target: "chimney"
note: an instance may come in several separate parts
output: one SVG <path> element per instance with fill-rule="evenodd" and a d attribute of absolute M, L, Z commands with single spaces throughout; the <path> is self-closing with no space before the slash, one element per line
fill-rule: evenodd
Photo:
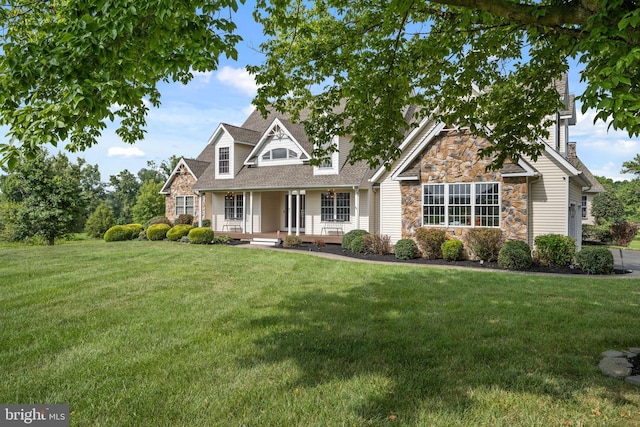
<path fill-rule="evenodd" d="M 569 142 L 568 145 L 567 159 L 577 159 L 576 142 Z"/>

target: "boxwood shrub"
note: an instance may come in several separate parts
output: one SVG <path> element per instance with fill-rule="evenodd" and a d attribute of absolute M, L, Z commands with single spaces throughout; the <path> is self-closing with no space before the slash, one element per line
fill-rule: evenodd
<path fill-rule="evenodd" d="M 533 265 L 530 246 L 525 241 L 509 241 L 504 243 L 499 252 L 498 257 L 498 265 L 504 269 L 523 271 L 528 269 Z"/>
<path fill-rule="evenodd" d="M 588 274 L 612 274 L 614 271 L 614 259 L 612 254 L 609 249 L 602 247 L 585 247 L 575 255 L 575 259 L 578 266 L 582 271 Z"/>
<path fill-rule="evenodd" d="M 132 232 L 131 228 L 125 225 L 115 225 L 107 230 L 104 234 L 104 241 L 109 242 L 122 241 L 131 240 L 132 238 L 131 236 Z"/>
<path fill-rule="evenodd" d="M 149 227 L 146 232 L 147 238 L 149 240 L 154 241 L 165 240 L 167 232 L 171 229 L 170 225 L 162 223 L 154 224 Z"/>
<path fill-rule="evenodd" d="M 183 237 L 188 235 L 193 226 L 185 224 L 176 225 L 168 231 L 167 230 L 166 237 L 167 239 L 173 241 L 178 241 Z"/>
<path fill-rule="evenodd" d="M 188 233 L 189 242 L 193 244 L 209 244 L 213 242 L 214 238 L 214 232 L 211 228 L 207 227 L 196 227 L 191 229 Z"/>
<path fill-rule="evenodd" d="M 410 239 L 400 239 L 396 244 L 394 248 L 395 258 L 403 260 L 408 260 L 413 259 L 419 256 L 419 251 L 417 246 L 414 240 Z"/>
<path fill-rule="evenodd" d="M 570 237 L 557 234 L 549 234 L 545 235 L 540 235 L 535 238 L 536 255 L 539 263 L 543 265 L 553 265 L 562 266 L 569 265 L 574 262 L 575 248 L 575 240 Z"/>
<path fill-rule="evenodd" d="M 367 246 L 366 245 L 365 238 L 368 234 L 369 233 L 362 235 L 357 236 L 351 241 L 350 246 L 350 250 L 355 253 L 359 253 L 363 254 L 366 253 Z"/>
<path fill-rule="evenodd" d="M 300 237 L 293 235 L 287 235 L 284 239 L 282 245 L 286 248 L 291 248 L 298 247 L 302 246 L 302 241 Z"/>
<path fill-rule="evenodd" d="M 462 255 L 463 244 L 460 240 L 456 239 L 451 239 L 446 241 L 441 245 L 441 249 L 442 253 L 444 259 L 448 261 L 455 261 L 460 259 Z"/>
<path fill-rule="evenodd" d="M 365 230 L 360 229 L 356 229 L 350 231 L 345 234 L 344 235 L 342 239 L 342 248 L 345 249 L 352 250 L 351 245 L 354 239 L 359 236 L 363 236 L 368 234 L 370 233 Z"/>
<path fill-rule="evenodd" d="M 135 239 L 139 237 L 141 232 L 145 231 L 144 230 L 143 226 L 140 224 L 128 224 L 124 227 L 126 227 L 129 233 L 129 240 L 131 240 Z"/>

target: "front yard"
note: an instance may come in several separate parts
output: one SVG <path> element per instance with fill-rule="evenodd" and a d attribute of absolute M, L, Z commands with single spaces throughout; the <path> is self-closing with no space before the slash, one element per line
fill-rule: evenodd
<path fill-rule="evenodd" d="M 204 246 L 157 242 L 123 242 L 83 241 L 48 247 L 0 246 L 0 403 L 69 403 L 72 426 L 237 426 L 428 425 L 432 426 L 505 425 L 609 425 L 640 425 L 640 389 L 600 374 L 597 367 L 602 351 L 640 346 L 640 280 L 582 276 L 570 277 L 470 271 L 403 265 L 378 265 L 336 261 L 288 251 L 269 251 L 220 245 Z"/>

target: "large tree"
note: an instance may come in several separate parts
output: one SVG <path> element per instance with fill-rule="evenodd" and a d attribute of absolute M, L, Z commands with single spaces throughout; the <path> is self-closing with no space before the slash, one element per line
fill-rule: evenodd
<path fill-rule="evenodd" d="M 632 137 L 640 134 L 640 10 L 635 0 L 386 0 L 318 0 L 310 3 L 297 0 L 258 0 L 256 14 L 269 38 L 262 46 L 268 57 L 263 64 L 251 68 L 261 86 L 256 103 L 263 112 L 273 102 L 278 109 L 309 117 L 308 130 L 322 143 L 335 134 L 354 134 L 351 160 L 366 160 L 374 166 L 399 156 L 398 143 L 406 130 L 407 105 L 420 105 L 416 118 L 433 115 L 450 125 L 468 127 L 474 134 L 487 137 L 496 143 L 485 154 L 495 154 L 495 167 L 509 157 L 516 158 L 523 152 L 535 158 L 543 146 L 535 141 L 548 135 L 549 116 L 562 106 L 553 81 L 568 71 L 571 60 L 579 62 L 586 89 L 580 96 L 583 110 L 597 109 L 597 119 L 608 120 L 613 128 L 626 130 Z M 314 153 L 319 160 L 327 156 L 331 145 L 320 143 Z"/>
<path fill-rule="evenodd" d="M 55 239 L 81 230 L 84 225 L 87 203 L 87 199 L 84 195 L 81 179 L 81 170 L 85 162 L 81 159 L 74 165 L 63 153 L 51 157 L 44 149 L 35 159 L 23 161 L 0 182 L 4 200 L 9 203 L 2 207 L 14 209 L 12 216 L 16 222 L 12 226 L 12 239 L 19 240 L 32 237 L 42 237 L 50 245 L 54 245 Z"/>
<path fill-rule="evenodd" d="M 156 84 L 161 81 L 188 82 L 193 76 L 192 71 L 208 71 L 216 68 L 221 54 L 236 57 L 235 45 L 239 39 L 230 15 L 245 0 L 126 0 L 115 2 L 108 0 L 1 0 L 0 7 L 0 123 L 9 127 L 10 144 L 0 144 L 0 161 L 14 167 L 21 153 L 34 158 L 42 145 L 64 143 L 69 151 L 82 150 L 94 144 L 109 121 L 118 121 L 117 133 L 125 142 L 135 142 L 143 137 L 148 105 L 159 106 L 161 97 Z"/>

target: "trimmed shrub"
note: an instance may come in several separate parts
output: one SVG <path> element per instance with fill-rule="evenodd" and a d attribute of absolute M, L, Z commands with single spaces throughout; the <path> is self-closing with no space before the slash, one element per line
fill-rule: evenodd
<path fill-rule="evenodd" d="M 621 221 L 615 223 L 611 225 L 610 231 L 612 236 L 615 241 L 616 245 L 626 247 L 633 241 L 637 234 L 638 230 L 638 224 L 626 221 Z"/>
<path fill-rule="evenodd" d="M 429 259 L 435 259 L 442 258 L 442 252 L 441 248 L 446 239 L 446 233 L 444 230 L 440 229 L 421 227 L 416 232 L 415 239 L 423 257 Z"/>
<path fill-rule="evenodd" d="M 193 215 L 187 214 L 180 214 L 176 220 L 175 221 L 175 225 L 192 225 L 194 219 Z"/>
<path fill-rule="evenodd" d="M 569 265 L 574 261 L 575 249 L 575 240 L 571 237 L 555 234 L 539 235 L 535 239 L 536 254 L 538 262 L 542 265 L 551 265 L 564 266 Z"/>
<path fill-rule="evenodd" d="M 461 258 L 463 248 L 463 244 L 460 240 L 456 239 L 451 239 L 446 241 L 441 245 L 441 249 L 442 253 L 444 259 L 448 261 L 455 261 Z"/>
<path fill-rule="evenodd" d="M 528 269 L 532 266 L 533 260 L 532 262 L 531 250 L 528 244 L 523 241 L 509 241 L 504 243 L 499 252 L 498 257 L 498 265 L 502 268 L 512 270 L 523 271 Z"/>
<path fill-rule="evenodd" d="M 129 226 L 125 225 L 115 225 L 107 230 L 104 234 L 104 240 L 107 242 L 124 241 L 128 240 L 132 240 L 131 234 L 133 230 Z"/>
<path fill-rule="evenodd" d="M 397 259 L 406 260 L 414 259 L 420 255 L 417 245 L 413 239 L 400 239 L 396 244 L 394 248 L 395 256 Z"/>
<path fill-rule="evenodd" d="M 594 242 L 606 244 L 613 240 L 609 226 L 605 226 L 591 225 L 586 224 L 582 226 L 582 238 L 583 242 Z"/>
<path fill-rule="evenodd" d="M 188 239 L 191 244 L 210 244 L 214 241 L 215 235 L 214 237 L 214 232 L 211 228 L 207 227 L 196 227 L 190 229 L 188 233 Z"/>
<path fill-rule="evenodd" d="M 366 235 L 361 235 L 357 236 L 351 241 L 350 250 L 355 253 L 359 253 L 362 254 L 366 253 L 366 249 L 365 240 L 364 240 L 367 235 L 365 234 Z"/>
<path fill-rule="evenodd" d="M 213 238 L 213 243 L 216 244 L 227 244 L 231 242 L 232 240 L 232 238 L 228 235 L 218 235 Z"/>
<path fill-rule="evenodd" d="M 365 246 L 365 253 L 371 254 L 382 255 L 388 254 L 392 252 L 392 247 L 391 243 L 390 236 L 386 235 L 372 234 L 368 234 L 363 236 L 363 242 Z"/>
<path fill-rule="evenodd" d="M 125 226 L 128 230 L 129 234 L 129 240 L 131 240 L 135 239 L 139 237 L 141 232 L 145 231 L 144 230 L 143 226 L 140 224 L 128 224 Z"/>
<path fill-rule="evenodd" d="M 470 229 L 467 234 L 467 247 L 476 259 L 487 261 L 496 261 L 503 242 L 503 235 L 501 229 L 491 228 L 476 228 L 474 229 Z"/>
<path fill-rule="evenodd" d="M 202 227 L 211 228 L 211 220 L 209 219 L 206 219 L 202 220 Z"/>
<path fill-rule="evenodd" d="M 317 248 L 321 248 L 326 246 L 326 242 L 322 239 L 320 238 L 318 238 L 313 241 L 313 246 Z"/>
<path fill-rule="evenodd" d="M 156 241 L 165 240 L 167 232 L 171 229 L 170 225 L 163 223 L 155 224 L 149 226 L 146 232 L 148 240 Z"/>
<path fill-rule="evenodd" d="M 191 225 L 183 224 L 178 224 L 169 230 L 166 234 L 167 239 L 174 241 L 178 241 L 183 237 L 188 235 L 190 230 L 193 228 Z"/>
<path fill-rule="evenodd" d="M 146 222 L 144 226 L 145 230 L 149 228 L 149 226 L 156 224 L 166 224 L 170 226 L 174 226 L 171 222 L 167 217 L 163 216 L 158 216 L 153 218 Z"/>
<path fill-rule="evenodd" d="M 613 255 L 607 248 L 601 247 L 586 247 L 578 252 L 575 257 L 577 266 L 584 272 L 588 274 L 612 274 L 614 271 L 614 260 Z"/>
<path fill-rule="evenodd" d="M 345 249 L 352 250 L 351 245 L 352 242 L 355 238 L 359 236 L 363 236 L 369 234 L 367 231 L 359 229 L 355 229 L 350 231 L 345 234 L 344 235 L 342 239 L 342 248 Z"/>
<path fill-rule="evenodd" d="M 284 238 L 283 243 L 283 247 L 288 248 L 299 247 L 302 245 L 302 241 L 299 236 L 292 235 L 288 235 Z"/>

